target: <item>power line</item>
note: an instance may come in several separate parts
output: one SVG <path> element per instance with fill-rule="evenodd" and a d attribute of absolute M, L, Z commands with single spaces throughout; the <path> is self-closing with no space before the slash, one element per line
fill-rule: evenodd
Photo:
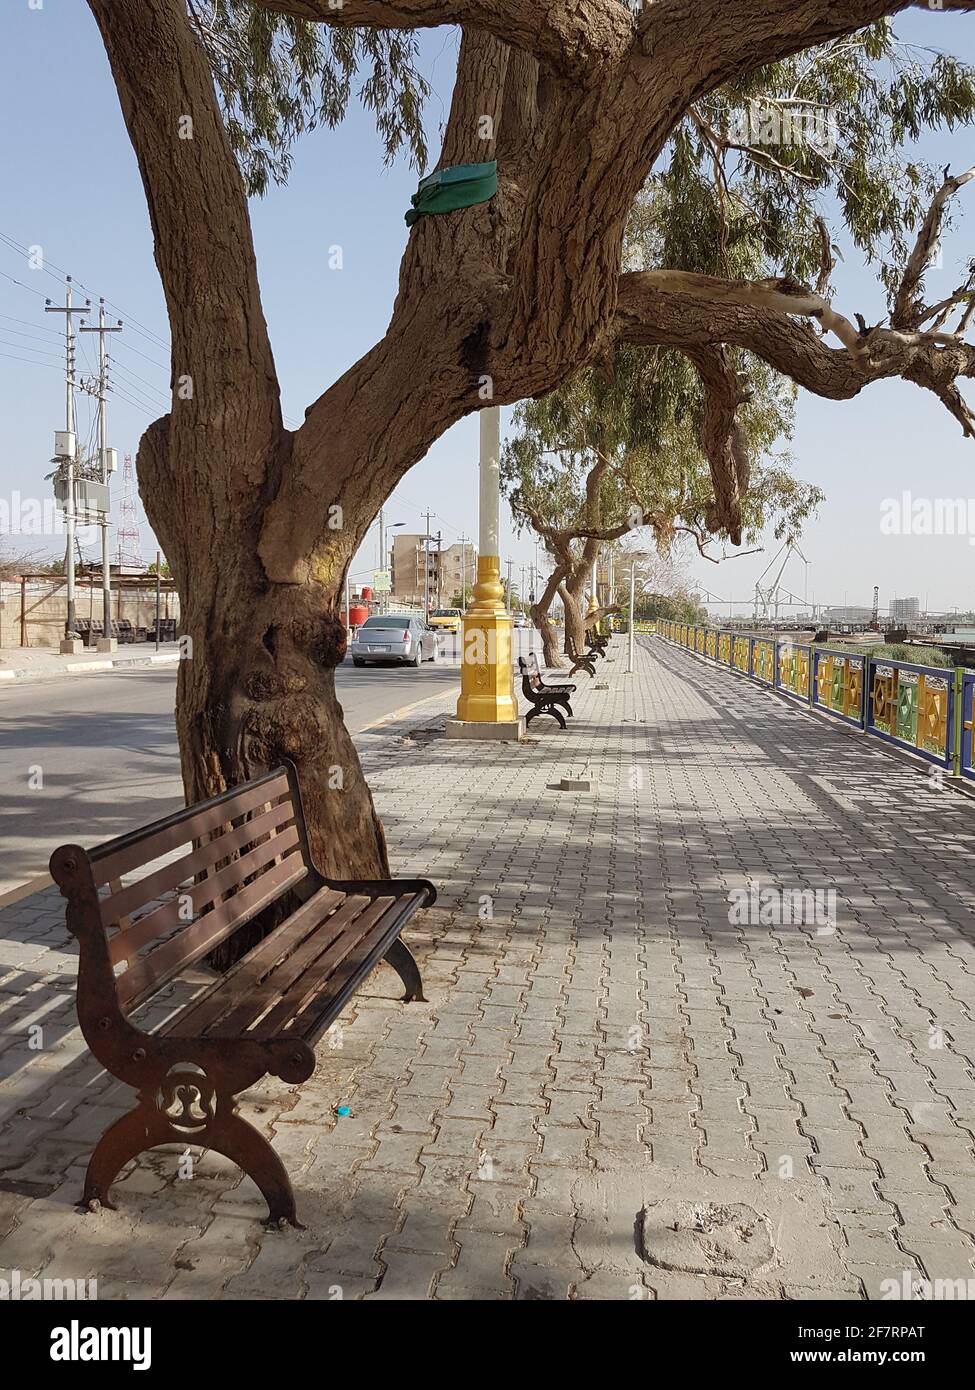
<path fill-rule="evenodd" d="M 38 356 L 50 357 L 56 360 L 61 360 L 61 354 L 45 351 L 41 349 L 35 349 L 24 344 L 13 342 L 9 342 L 4 339 L 0 339 L 4 346 L 9 347 L 16 348 L 23 352 L 27 352 L 32 353 Z"/>
<path fill-rule="evenodd" d="M 0 356 L 12 360 L 16 360 L 25 364 L 46 367 L 63 374 L 63 369 L 59 366 L 55 366 L 49 363 L 36 361 L 9 353 L 0 353 Z"/>
<path fill-rule="evenodd" d="M 124 310 L 116 302 L 106 299 L 106 305 L 111 307 L 124 316 L 127 324 L 161 348 L 168 350 L 168 344 L 156 333 Z M 60 277 L 69 273 L 63 267 L 59 267 L 45 255 L 39 268 L 60 282 Z M 25 256 L 29 255 L 29 248 L 4 232 L 0 230 L 0 241 L 13 251 Z M 73 277 L 74 283 L 88 295 L 93 295 L 93 291 L 77 278 Z M 34 293 L 40 293 L 17 281 L 13 281 Z M 12 280 L 12 276 L 5 277 Z"/>
<path fill-rule="evenodd" d="M 55 330 L 48 330 L 24 320 L 7 315 L 0 314 L 0 319 L 4 319 L 10 322 L 17 323 L 35 330 L 32 334 L 24 334 L 18 330 L 8 329 L 2 331 L 15 333 L 16 336 L 27 336 L 38 337 L 38 340 L 46 341 L 52 337 L 59 337 Z M 46 335 L 42 340 L 40 334 Z"/>

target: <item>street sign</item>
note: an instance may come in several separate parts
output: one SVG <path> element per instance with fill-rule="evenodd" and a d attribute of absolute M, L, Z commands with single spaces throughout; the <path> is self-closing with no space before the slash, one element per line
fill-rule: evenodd
<path fill-rule="evenodd" d="M 391 590 L 391 574 L 389 570 L 375 570 L 373 578 L 373 589 L 375 593 L 389 593 Z"/>

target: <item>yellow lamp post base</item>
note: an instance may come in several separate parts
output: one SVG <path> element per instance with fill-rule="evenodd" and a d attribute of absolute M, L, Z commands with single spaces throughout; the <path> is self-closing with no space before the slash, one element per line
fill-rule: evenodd
<path fill-rule="evenodd" d="M 511 645 L 511 618 L 504 606 L 504 592 L 500 580 L 500 557 L 480 556 L 471 607 L 464 616 L 461 661 L 461 690 L 456 713 L 456 724 L 507 726 L 505 730 L 485 731 L 484 737 L 519 737 L 524 728 L 513 693 Z M 462 731 L 448 724 L 448 734 L 457 737 L 478 737 L 473 729 Z"/>

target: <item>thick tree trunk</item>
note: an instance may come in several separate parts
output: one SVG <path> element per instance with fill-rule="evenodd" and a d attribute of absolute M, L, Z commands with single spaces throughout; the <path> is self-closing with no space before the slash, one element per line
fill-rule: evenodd
<path fill-rule="evenodd" d="M 564 664 L 559 653 L 555 629 L 549 614 L 552 602 L 559 589 L 564 573 L 562 567 L 557 567 L 548 580 L 545 589 L 537 602 L 533 604 L 530 611 L 533 623 L 541 635 L 543 646 L 543 664 L 547 669 L 562 669 Z"/>
<path fill-rule="evenodd" d="M 561 585 L 559 592 L 562 599 L 565 612 L 565 649 L 568 653 L 571 644 L 577 653 L 584 651 L 586 646 L 586 638 L 581 603 L 581 585 L 577 582 L 573 590 L 568 583 Z"/>

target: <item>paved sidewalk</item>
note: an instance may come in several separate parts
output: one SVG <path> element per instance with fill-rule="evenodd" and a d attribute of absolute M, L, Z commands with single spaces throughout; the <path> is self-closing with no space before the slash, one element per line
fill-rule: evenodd
<path fill-rule="evenodd" d="M 652 640 L 639 648 L 637 675 L 625 677 L 625 642 L 597 670 L 609 691 L 582 685 L 568 734 L 532 724 L 532 741 L 519 747 L 447 742 L 440 736 L 449 701 L 358 739 L 398 869 L 433 877 L 441 900 L 406 932 L 424 971 L 428 1005 L 400 1005 L 392 972 L 380 968 L 320 1048 L 316 1077 L 300 1089 L 265 1080 L 243 1099 L 242 1112 L 269 1132 L 292 1175 L 305 1232 L 265 1233 L 257 1190 L 222 1158 L 206 1153 L 183 1180 L 176 1150 L 146 1155 L 114 1189 L 120 1210 L 83 1215 L 74 1208 L 91 1145 L 130 1095 L 92 1064 L 73 1021 L 74 958 L 53 891 L 0 911 L 0 1264 L 28 1276 L 97 1277 L 100 1298 L 776 1298 L 924 1296 L 924 1280 L 975 1280 L 975 1081 L 973 804 L 868 744 L 845 736 L 731 673 Z M 729 894 L 758 887 L 820 894 L 828 910 L 793 925 L 729 914 Z M 593 779 L 589 793 L 553 789 L 568 771 Z M 29 1050 L 27 1029 L 42 1023 L 44 1049 Z"/>

